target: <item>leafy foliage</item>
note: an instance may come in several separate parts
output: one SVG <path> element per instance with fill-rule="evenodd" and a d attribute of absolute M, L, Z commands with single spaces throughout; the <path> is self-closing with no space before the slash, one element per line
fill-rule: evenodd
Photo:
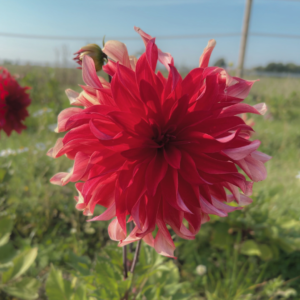
<path fill-rule="evenodd" d="M 299 200 L 300 182 L 296 177 L 299 171 L 300 139 L 299 107 L 298 103 L 300 92 L 296 79 L 275 79 L 265 78 L 255 85 L 247 101 L 251 104 L 265 101 L 270 106 L 265 121 L 254 117 L 254 128 L 258 133 L 252 137 L 263 141 L 261 150 L 274 158 L 267 164 L 268 180 L 256 185 L 254 192 L 254 203 L 241 211 L 236 211 L 223 219 L 215 217 L 202 228 L 194 241 L 176 240 L 178 260 L 165 259 L 146 246 L 142 247 L 139 261 L 133 275 L 124 281 L 122 271 L 121 250 L 115 243 L 108 241 L 107 222 L 86 223 L 86 218 L 74 208 L 75 189 L 72 184 L 57 188 L 49 183 L 50 177 L 60 170 L 66 170 L 72 166 L 63 157 L 58 160 L 53 160 L 45 156 L 47 149 L 53 145 L 58 136 L 52 132 L 58 112 L 69 105 L 63 89 L 69 87 L 75 89 L 80 75 L 72 76 L 76 70 L 45 69 L 18 67 L 23 84 L 32 86 L 31 94 L 33 101 L 30 111 L 31 116 L 25 121 L 29 129 L 20 135 L 13 133 L 10 138 L 1 135 L 1 151 L 29 148 L 25 151 L 0 157 L 0 258 L 1 290 L 0 299 L 67 299 L 75 300 L 122 299 L 129 289 L 128 299 L 144 300 L 160 299 L 237 300 L 298 299 L 300 294 L 300 244 L 299 240 L 300 226 L 299 218 L 300 212 Z M 2 284 L 2 274 L 6 274 L 4 278 L 11 278 Z M 128 253 L 130 265 L 134 254 Z M 35 259 L 36 252 L 35 247 L 39 249 Z"/>
<path fill-rule="evenodd" d="M 27 300 L 36 299 L 38 298 L 38 291 L 40 283 L 37 279 L 28 277 L 22 277 L 32 265 L 36 258 L 37 254 L 37 248 L 30 248 L 17 251 L 13 246 L 10 237 L 13 226 L 13 219 L 4 212 L 1 213 L 0 220 L 0 291 L 5 294 Z"/>
<path fill-rule="evenodd" d="M 62 299 L 70 299 L 75 300 L 78 295 L 82 295 L 80 299 L 110 299 L 114 300 L 125 299 L 155 299 L 168 300 L 166 299 L 183 300 L 192 299 L 190 283 L 184 282 L 180 282 L 180 276 L 178 268 L 173 261 L 169 260 L 157 254 L 152 248 L 143 245 L 140 252 L 140 260 L 133 274 L 129 273 L 128 279 L 124 279 L 122 267 L 122 253 L 120 248 L 109 246 L 105 247 L 101 253 L 92 264 L 88 257 L 79 257 L 71 252 L 68 263 L 72 268 L 64 278 L 61 271 L 57 270 L 52 267 L 46 283 L 46 292 L 49 300 Z M 131 265 L 132 255 L 129 255 L 129 263 Z"/>

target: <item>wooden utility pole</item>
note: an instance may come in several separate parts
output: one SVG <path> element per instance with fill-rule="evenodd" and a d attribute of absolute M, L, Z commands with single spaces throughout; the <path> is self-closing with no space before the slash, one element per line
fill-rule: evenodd
<path fill-rule="evenodd" d="M 246 0 L 246 5 L 244 19 L 243 27 L 242 31 L 241 42 L 239 58 L 237 72 L 237 77 L 243 77 L 244 62 L 245 56 L 246 48 L 248 33 L 250 18 L 252 2 L 252 0 Z"/>

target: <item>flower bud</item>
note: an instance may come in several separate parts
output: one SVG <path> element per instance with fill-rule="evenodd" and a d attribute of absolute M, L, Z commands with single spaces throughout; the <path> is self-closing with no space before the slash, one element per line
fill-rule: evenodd
<path fill-rule="evenodd" d="M 207 267 L 204 265 L 198 265 L 196 268 L 196 274 L 200 276 L 201 276 L 205 275 L 207 271 Z"/>
<path fill-rule="evenodd" d="M 82 60 L 84 55 L 88 55 L 89 56 L 94 60 L 96 71 L 100 71 L 102 68 L 104 61 L 104 59 L 106 56 L 102 51 L 100 47 L 96 44 L 88 44 L 80 49 L 80 50 L 74 53 L 75 56 L 74 59 L 79 65 L 82 65 Z"/>

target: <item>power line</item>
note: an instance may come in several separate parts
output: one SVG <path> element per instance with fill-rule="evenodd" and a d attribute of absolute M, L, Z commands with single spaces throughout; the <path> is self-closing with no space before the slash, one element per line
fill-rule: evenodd
<path fill-rule="evenodd" d="M 15 38 L 36 39 L 60 40 L 102 40 L 102 37 L 83 37 L 61 36 L 52 36 L 36 35 L 26 34 L 8 33 L 0 32 L 0 36 Z M 184 35 L 176 35 L 170 36 L 170 35 L 162 36 L 158 36 L 155 38 L 160 39 L 187 39 L 204 38 L 219 37 L 238 36 L 241 34 L 239 33 L 221 33 L 217 34 L 206 34 Z M 124 37 L 114 38 L 112 39 L 119 40 L 138 40 L 142 39 L 138 36 L 134 37 Z"/>
<path fill-rule="evenodd" d="M 26 34 L 10 33 L 0 32 L 0 36 L 12 38 L 36 39 L 57 40 L 74 40 L 83 41 L 102 40 L 102 37 L 86 37 L 64 36 L 54 36 L 36 35 Z M 205 34 L 183 35 L 173 35 L 157 36 L 156 39 L 191 39 L 208 38 L 227 37 L 236 36 L 240 36 L 240 33 L 234 32 L 236 33 L 217 33 Z M 262 33 L 254 32 L 248 34 L 252 36 L 270 37 L 279 38 L 283 38 L 300 39 L 300 35 L 279 34 L 267 33 Z M 112 39 L 124 41 L 136 40 L 140 40 L 139 36 L 133 37 L 128 37 L 110 38 Z"/>
<path fill-rule="evenodd" d="M 281 38 L 285 38 L 300 39 L 300 35 L 294 35 L 284 34 L 280 34 L 264 33 L 250 33 L 250 35 L 255 36 L 270 37 Z"/>

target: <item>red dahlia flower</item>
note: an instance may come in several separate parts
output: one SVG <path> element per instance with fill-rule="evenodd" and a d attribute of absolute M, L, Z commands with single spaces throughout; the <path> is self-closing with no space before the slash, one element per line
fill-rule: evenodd
<path fill-rule="evenodd" d="M 251 203 L 250 195 L 254 181 L 264 180 L 267 176 L 264 164 L 270 157 L 258 151 L 260 140 L 250 141 L 249 137 L 253 129 L 238 116 L 243 113 L 263 114 L 266 110 L 264 103 L 251 106 L 241 102 L 248 94 L 253 82 L 229 76 L 224 69 L 208 66 L 209 59 L 215 44 L 215 40 L 210 40 L 201 57 L 199 67 L 193 69 L 183 80 L 174 65 L 172 56 L 158 49 L 153 38 L 138 28 L 134 28 L 142 37 L 147 49 L 138 60 L 129 57 L 126 46 L 120 42 L 108 41 L 102 51 L 111 59 L 102 69 L 113 78 L 110 84 L 96 74 L 93 60 L 87 56 L 82 57 L 83 80 L 86 84 L 80 94 L 70 90 L 66 92 L 72 104 L 84 106 L 85 108 L 70 108 L 62 111 L 58 117 L 58 132 L 68 131 L 64 138 L 60 138 L 48 154 L 55 158 L 64 154 L 75 162 L 71 173 L 58 173 L 50 181 L 55 184 L 64 185 L 70 181 L 75 183 L 79 194 L 76 207 L 86 215 L 92 215 L 97 204 L 107 208 L 105 212 L 91 220 L 109 220 L 115 217 L 107 229 L 111 239 L 120 241 L 120 247 L 142 238 L 160 254 L 172 257 L 175 247 L 169 231 L 170 227 L 179 236 L 185 239 L 194 239 L 202 224 L 209 220 L 209 214 L 225 217 L 228 213 L 241 208 L 226 204 L 233 201 L 242 206 Z M 169 72 L 168 78 L 164 78 L 160 71 L 155 72 L 158 60 L 165 65 Z M 127 236 L 126 223 L 132 221 L 136 226 Z M 237 165 L 245 172 L 251 181 L 247 181 L 244 175 L 239 172 Z M 151 234 L 158 227 L 155 239 Z"/>
<path fill-rule="evenodd" d="M 29 114 L 26 108 L 30 105 L 31 101 L 28 94 L 26 92 L 30 87 L 21 87 L 17 81 L 11 75 L 5 68 L 0 67 L 0 130 L 3 129 L 8 136 L 10 135 L 13 130 L 17 131 L 19 133 L 27 127 L 22 123 Z"/>

